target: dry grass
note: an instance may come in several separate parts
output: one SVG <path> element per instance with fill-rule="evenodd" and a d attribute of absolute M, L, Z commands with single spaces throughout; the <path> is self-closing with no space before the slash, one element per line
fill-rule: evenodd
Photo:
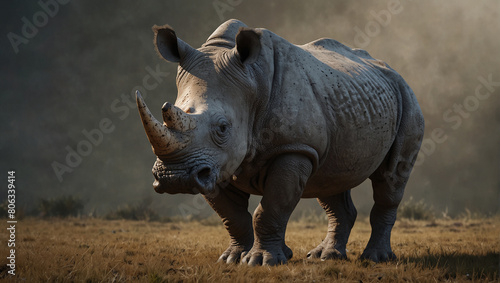
<path fill-rule="evenodd" d="M 250 268 L 246 266 L 214 263 L 228 245 L 228 235 L 221 225 L 205 225 L 198 223 L 167 223 L 89 219 L 53 220 L 24 219 L 17 224 L 17 242 L 16 254 L 17 262 L 16 276 L 12 277 L 6 273 L 5 256 L 1 260 L 0 278 L 26 282 L 112 282 L 131 281 L 154 282 L 203 282 L 207 281 L 256 282 L 301 281 L 316 282 L 347 281 L 366 282 L 376 281 L 385 282 L 415 281 L 419 282 L 442 281 L 494 281 L 499 279 L 499 246 L 500 222 L 498 218 L 480 220 L 437 220 L 432 222 L 412 221 L 398 221 L 393 231 L 392 246 L 399 258 L 396 262 L 380 264 L 357 260 L 369 237 L 370 228 L 366 220 L 358 220 L 353 230 L 348 248 L 349 261 L 309 261 L 304 258 L 307 252 L 318 244 L 327 230 L 324 225 L 295 222 L 289 224 L 287 240 L 295 255 L 286 266 Z M 6 229 L 1 229 L 1 239 L 7 239 Z"/>

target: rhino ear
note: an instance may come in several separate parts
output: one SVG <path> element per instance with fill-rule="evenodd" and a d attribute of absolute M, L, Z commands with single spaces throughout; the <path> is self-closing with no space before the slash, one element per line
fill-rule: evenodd
<path fill-rule="evenodd" d="M 236 36 L 236 46 L 237 54 L 241 62 L 245 64 L 249 64 L 254 63 L 260 54 L 261 48 L 260 34 L 253 29 L 247 28 L 240 28 L 238 33 Z"/>
<path fill-rule="evenodd" d="M 176 35 L 174 31 L 169 25 L 159 26 L 156 25 L 152 27 L 154 34 L 154 42 L 155 48 L 159 55 L 167 61 L 172 62 L 179 63 L 191 49 L 194 49 L 186 43 L 179 39 Z"/>

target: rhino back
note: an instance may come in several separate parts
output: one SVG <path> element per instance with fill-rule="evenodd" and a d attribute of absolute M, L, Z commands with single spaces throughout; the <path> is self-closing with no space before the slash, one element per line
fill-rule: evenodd
<path fill-rule="evenodd" d="M 270 130 L 272 137 L 265 142 L 264 150 L 282 147 L 289 150 L 285 145 L 294 144 L 298 151 L 307 152 L 316 151 L 318 160 L 312 160 L 317 166 L 315 173 L 309 182 L 304 195 L 318 196 L 322 190 L 328 189 L 330 194 L 333 185 L 339 192 L 354 187 L 366 179 L 380 164 L 387 154 L 396 136 L 401 118 L 401 95 L 413 95 L 403 79 L 393 70 L 382 61 L 374 59 L 364 50 L 354 50 L 334 40 L 323 39 L 301 46 L 296 46 L 279 37 L 274 40 L 273 62 L 274 66 L 273 83 L 268 105 L 260 129 Z"/>
<path fill-rule="evenodd" d="M 353 129 L 366 128 L 373 130 L 371 127 L 381 122 L 386 123 L 392 122 L 392 130 L 396 132 L 399 116 L 398 109 L 399 107 L 401 84 L 406 84 L 402 78 L 383 61 L 372 58 L 366 51 L 359 49 L 352 49 L 332 39 L 321 39 L 299 47 L 311 56 L 304 56 L 313 63 L 304 63 L 309 69 L 304 73 L 311 85 L 310 91 L 317 101 L 321 101 L 323 113 L 328 119 L 330 129 L 344 128 L 350 125 Z"/>

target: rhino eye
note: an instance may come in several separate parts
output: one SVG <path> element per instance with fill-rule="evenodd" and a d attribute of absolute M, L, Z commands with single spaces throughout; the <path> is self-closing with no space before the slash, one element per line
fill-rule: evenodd
<path fill-rule="evenodd" d="M 229 138 L 231 125 L 229 123 L 224 117 L 219 117 L 216 121 L 212 135 L 212 139 L 215 144 L 220 147 L 225 146 Z"/>
<path fill-rule="evenodd" d="M 222 134 L 226 132 L 228 130 L 228 126 L 227 124 L 223 124 L 219 126 L 219 132 L 223 133 Z"/>

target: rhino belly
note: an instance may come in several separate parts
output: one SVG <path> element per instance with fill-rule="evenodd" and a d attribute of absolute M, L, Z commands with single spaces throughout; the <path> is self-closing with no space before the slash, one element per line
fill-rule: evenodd
<path fill-rule="evenodd" d="M 332 134 L 328 152 L 321 158 L 318 170 L 314 174 L 309 180 L 303 195 L 303 198 L 327 196 L 337 194 L 353 188 L 365 181 L 380 165 L 386 156 L 395 138 L 395 133 L 390 130 L 374 130 L 372 126 L 353 129 L 341 129 Z"/>

